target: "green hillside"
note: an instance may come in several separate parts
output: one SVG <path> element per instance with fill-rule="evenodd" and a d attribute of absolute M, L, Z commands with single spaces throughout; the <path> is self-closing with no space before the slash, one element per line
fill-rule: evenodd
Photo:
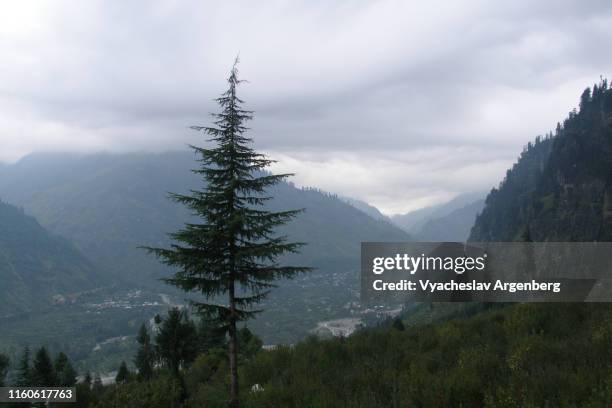
<path fill-rule="evenodd" d="M 20 209 L 0 201 L 0 282 L 0 317 L 5 317 L 26 312 L 35 311 L 52 305 L 65 303 L 80 292 L 96 288 L 104 282 L 92 264 L 68 241 L 46 230 L 32 217 L 27 215 Z"/>

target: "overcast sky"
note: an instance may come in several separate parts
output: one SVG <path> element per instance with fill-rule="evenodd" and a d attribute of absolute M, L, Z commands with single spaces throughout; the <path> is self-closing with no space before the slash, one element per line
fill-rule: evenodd
<path fill-rule="evenodd" d="M 297 172 L 294 182 L 365 200 L 391 215 L 449 199 L 458 193 L 490 188 L 497 183 L 529 140 L 554 128 L 577 103 L 582 90 L 610 72 L 612 65 L 612 4 L 606 1 L 306 1 L 229 2 L 179 1 L 13 1 L 0 3 L 0 161 L 12 162 L 32 152 L 61 151 L 149 151 L 178 150 L 203 138 L 186 127 L 193 124 L 209 124 L 208 112 L 216 110 L 211 100 L 225 89 L 225 78 L 237 53 L 241 55 L 240 74 L 249 81 L 239 92 L 257 116 L 250 126 L 257 147 L 279 161 L 274 170 Z"/>

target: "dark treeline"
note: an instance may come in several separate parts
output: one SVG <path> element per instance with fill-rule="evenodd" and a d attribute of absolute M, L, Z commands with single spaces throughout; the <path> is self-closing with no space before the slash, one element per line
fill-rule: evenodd
<path fill-rule="evenodd" d="M 191 372 L 207 370 L 212 374 L 223 367 L 228 367 L 225 363 L 227 343 L 226 336 L 220 333 L 203 320 L 193 321 L 185 310 L 172 308 L 165 317 L 155 316 L 152 333 L 143 322 L 136 336 L 138 350 L 132 361 L 120 363 L 113 384 L 103 385 L 100 374 L 93 375 L 88 372 L 80 377 L 72 365 L 67 355 L 60 351 L 54 359 L 44 346 L 32 353 L 26 346 L 18 361 L 12 362 L 0 353 L 0 386 L 10 385 L 22 387 L 39 386 L 50 387 L 55 386 L 76 387 L 77 406 L 85 408 L 126 406 L 166 407 L 184 405 L 200 384 L 191 380 Z M 239 357 L 241 362 L 248 361 L 262 349 L 262 341 L 245 326 L 237 330 L 240 350 Z M 15 407 L 27 407 L 32 405 L 21 403 Z M 13 381 L 6 381 L 9 370 Z"/>
<path fill-rule="evenodd" d="M 29 347 L 25 346 L 18 361 L 10 362 L 8 358 L 0 354 L 0 386 L 33 387 L 76 387 L 77 391 L 78 407 L 89 407 L 92 392 L 102 387 L 101 381 L 98 375 L 95 385 L 90 374 L 86 374 L 79 383 L 78 375 L 66 353 L 60 352 L 54 357 L 49 353 L 46 347 L 42 347 L 32 352 Z M 17 403 L 10 405 L 16 407 L 28 407 L 33 405 L 26 403 Z M 10 370 L 12 382 L 7 381 L 6 377 Z"/>

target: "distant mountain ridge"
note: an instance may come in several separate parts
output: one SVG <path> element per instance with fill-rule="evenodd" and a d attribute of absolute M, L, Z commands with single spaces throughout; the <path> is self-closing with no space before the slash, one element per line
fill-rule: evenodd
<path fill-rule="evenodd" d="M 461 241 L 466 239 L 469 234 L 469 229 L 473 225 L 475 214 L 473 210 L 479 210 L 477 202 L 486 196 L 486 192 L 472 192 L 461 194 L 449 201 L 445 203 L 427 207 L 404 214 L 397 214 L 390 217 L 392 223 L 403 229 L 405 231 L 415 236 L 415 239 L 422 239 L 428 241 L 444 241 L 448 239 L 436 239 L 439 238 L 455 238 L 450 241 Z M 449 231 L 443 231 L 443 225 L 446 221 Z M 470 224 L 466 234 L 465 232 L 465 224 Z M 431 223 L 430 225 L 426 227 L 427 223 Z"/>
<path fill-rule="evenodd" d="M 341 199 L 356 208 L 375 219 L 379 220 L 383 220 L 389 222 L 391 222 L 390 218 L 380 212 L 380 210 L 374 206 L 367 203 L 367 202 L 357 199 L 349 197 L 341 197 Z"/>
<path fill-rule="evenodd" d="M 482 198 L 453 211 L 446 215 L 439 218 L 431 219 L 425 223 L 415 235 L 416 240 L 428 242 L 460 242 L 467 241 L 477 216 L 483 209 L 485 200 Z"/>
<path fill-rule="evenodd" d="M 170 152 L 160 154 L 86 155 L 50 154 L 29 156 L 17 163 L 0 170 L 0 190 L 8 200 L 21 206 L 37 217 L 44 226 L 57 233 L 70 239 L 100 268 L 116 276 L 133 281 L 152 280 L 168 274 L 168 270 L 153 258 L 136 247 L 144 245 L 161 246 L 170 244 L 166 234 L 174 231 L 191 218 L 183 207 L 167 199 L 168 192 L 185 192 L 192 188 L 201 188 L 202 182 L 190 170 L 196 166 L 193 152 Z M 288 183 L 281 183 L 269 192 L 275 197 L 270 204 L 271 209 L 288 209 L 305 208 L 305 212 L 281 231 L 295 240 L 308 243 L 300 254 L 289 256 L 294 261 L 324 270 L 358 270 L 360 241 L 403 241 L 411 239 L 408 234 L 387 222 L 373 218 L 333 195 L 313 189 L 299 189 Z"/>

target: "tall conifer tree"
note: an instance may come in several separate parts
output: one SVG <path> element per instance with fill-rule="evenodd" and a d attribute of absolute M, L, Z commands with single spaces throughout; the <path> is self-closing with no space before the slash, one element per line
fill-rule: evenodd
<path fill-rule="evenodd" d="M 242 109 L 243 101 L 236 96 L 237 87 L 242 81 L 238 79 L 237 58 L 228 78 L 228 90 L 215 100 L 220 105 L 220 113 L 214 114 L 214 127 L 192 126 L 192 129 L 208 134 L 214 146 L 210 148 L 191 146 L 198 156 L 199 168 L 192 171 L 202 176 L 206 188 L 199 191 L 192 190 L 189 195 L 172 194 L 172 198 L 190 208 L 199 217 L 200 223 L 191 223 L 170 236 L 177 242 L 168 249 L 148 248 L 168 265 L 179 268 L 166 282 L 188 292 L 196 292 L 204 295 L 206 301 L 196 301 L 192 304 L 202 317 L 213 322 L 229 334 L 228 349 L 231 378 L 230 401 L 232 406 L 238 406 L 237 322 L 251 318 L 257 312 L 254 308 L 269 292 L 274 280 L 310 270 L 306 267 L 282 266 L 277 263 L 277 258 L 284 253 L 297 251 L 302 244 L 288 242 L 286 237 L 275 234 L 275 228 L 284 224 L 297 215 L 301 210 L 270 212 L 261 207 L 272 198 L 266 195 L 266 189 L 292 175 L 288 174 L 273 175 L 263 172 L 273 161 L 251 148 L 252 139 L 247 136 L 245 123 L 252 118 L 252 111 Z M 216 303 L 220 295 L 228 296 L 226 302 Z"/>
<path fill-rule="evenodd" d="M 174 308 L 168 311 L 168 316 L 162 320 L 155 338 L 157 349 L 157 353 L 162 361 L 177 379 L 181 379 L 180 373 L 180 369 L 191 363 L 196 358 L 198 349 L 197 344 L 197 333 L 195 325 L 188 317 L 186 311 Z"/>
<path fill-rule="evenodd" d="M 58 386 L 67 387 L 73 387 L 77 382 L 77 373 L 71 363 L 68 357 L 64 352 L 60 352 L 57 357 L 55 361 L 55 370 L 58 382 Z"/>
<path fill-rule="evenodd" d="M 129 376 L 129 371 L 125 362 L 126 361 L 122 361 L 119 368 L 115 378 L 115 382 L 118 384 L 123 384 L 127 383 Z"/>
<path fill-rule="evenodd" d="M 26 387 L 31 386 L 32 379 L 31 358 L 30 350 L 28 346 L 25 346 L 24 348 L 18 364 L 16 376 L 16 385 L 20 387 Z"/>
<path fill-rule="evenodd" d="M 139 344 L 139 348 L 134 361 L 140 377 L 145 380 L 151 379 L 153 373 L 153 369 L 155 361 L 155 355 L 153 346 L 145 324 L 143 323 L 140 328 L 137 337 L 137 341 Z"/>
<path fill-rule="evenodd" d="M 34 386 L 45 387 L 51 387 L 56 386 L 57 382 L 56 373 L 49 354 L 45 347 L 41 347 L 37 352 L 33 361 L 32 374 L 32 383 Z"/>

